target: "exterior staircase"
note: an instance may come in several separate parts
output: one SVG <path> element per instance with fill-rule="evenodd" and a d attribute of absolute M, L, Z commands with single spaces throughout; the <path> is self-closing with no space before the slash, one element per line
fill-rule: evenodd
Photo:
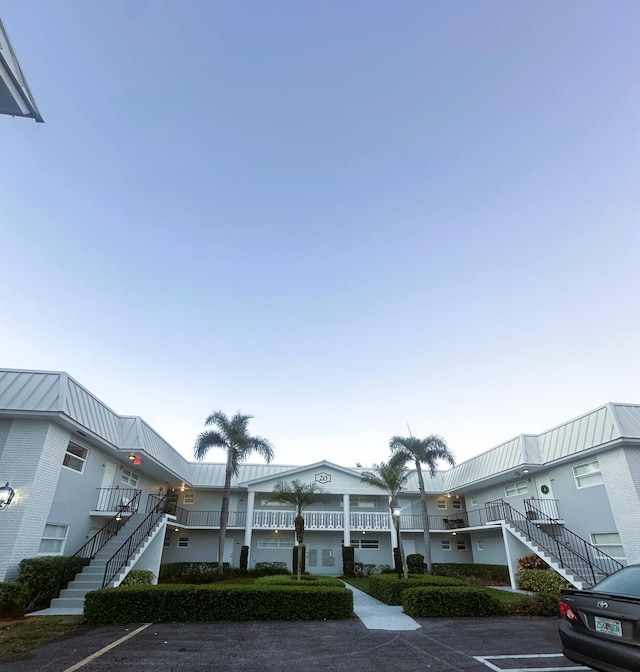
<path fill-rule="evenodd" d="M 101 588 L 118 586 L 134 566 L 154 538 L 165 529 L 167 515 L 163 513 L 147 514 L 139 512 L 132 514 L 116 535 L 110 538 L 93 557 L 88 565 L 60 592 L 59 596 L 53 599 L 49 608 L 32 613 L 31 616 L 52 615 L 82 615 L 84 611 L 84 601 L 87 593 Z"/>
<path fill-rule="evenodd" d="M 568 529 L 556 518 L 552 518 L 538 508 L 529 500 L 525 500 L 525 514 L 518 511 L 502 500 L 487 503 L 486 508 L 494 520 L 501 520 L 508 531 L 548 564 L 575 587 L 582 589 L 592 586 L 598 581 L 623 567 L 622 564 Z"/>

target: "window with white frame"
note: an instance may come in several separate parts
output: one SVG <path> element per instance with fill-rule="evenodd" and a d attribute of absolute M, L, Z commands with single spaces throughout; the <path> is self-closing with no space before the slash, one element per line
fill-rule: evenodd
<path fill-rule="evenodd" d="M 177 544 L 178 548 L 187 548 L 189 544 L 189 537 L 180 537 L 178 538 L 178 542 Z"/>
<path fill-rule="evenodd" d="M 195 502 L 195 493 L 193 492 L 185 492 L 183 496 L 183 504 L 186 505 L 193 505 Z"/>
<path fill-rule="evenodd" d="M 442 510 L 446 510 L 447 508 L 447 503 L 445 498 L 439 498 L 437 501 L 437 509 Z"/>
<path fill-rule="evenodd" d="M 462 500 L 459 498 L 454 498 L 452 501 L 452 509 L 455 510 L 461 510 L 462 508 Z"/>
<path fill-rule="evenodd" d="M 258 540 L 258 548 L 267 549 L 289 549 L 294 547 L 294 542 L 293 535 L 289 536 L 275 535 L 271 537 L 263 537 Z"/>
<path fill-rule="evenodd" d="M 67 447 L 65 455 L 63 459 L 63 466 L 83 474 L 84 467 L 86 463 L 88 453 L 87 449 L 73 443 L 69 443 Z"/>
<path fill-rule="evenodd" d="M 573 472 L 577 488 L 582 488 L 589 487 L 603 483 L 603 479 L 598 460 L 594 460 L 580 465 L 573 466 Z"/>
<path fill-rule="evenodd" d="M 514 496 L 521 495 L 528 493 L 528 482 L 523 480 L 507 484 L 504 487 L 505 496 L 510 497 Z"/>
<path fill-rule="evenodd" d="M 476 506 L 477 504 L 477 498 L 474 496 L 473 496 L 469 499 L 471 507 L 472 506 Z"/>
<path fill-rule="evenodd" d="M 467 545 L 465 540 L 459 539 L 458 539 L 456 543 L 457 550 L 460 551 L 466 551 L 467 549 Z"/>
<path fill-rule="evenodd" d="M 380 544 L 379 539 L 370 538 L 364 536 L 360 537 L 351 537 L 351 547 L 356 549 L 360 549 L 369 550 L 374 549 L 376 550 L 380 548 Z M 341 546 L 344 546 L 344 540 L 341 541 Z"/>
<path fill-rule="evenodd" d="M 350 506 L 353 508 L 378 508 L 378 499 L 373 497 L 359 496 L 350 497 Z"/>
<path fill-rule="evenodd" d="M 619 559 L 625 559 L 624 550 L 618 533 L 593 533 L 590 535 L 591 539 L 591 543 L 600 551 L 611 557 Z"/>
<path fill-rule="evenodd" d="M 476 549 L 479 551 L 484 551 L 484 540 L 480 539 L 477 539 L 476 542 Z"/>
<path fill-rule="evenodd" d="M 46 524 L 40 543 L 39 554 L 44 555 L 62 555 L 68 531 L 68 525 L 50 524 Z"/>
<path fill-rule="evenodd" d="M 451 549 L 451 541 L 448 539 L 445 539 L 441 540 L 441 547 L 443 551 L 450 551 Z"/>
<path fill-rule="evenodd" d="M 136 488 L 138 484 L 139 479 L 139 475 L 123 467 L 121 474 L 120 482 L 134 488 Z"/>

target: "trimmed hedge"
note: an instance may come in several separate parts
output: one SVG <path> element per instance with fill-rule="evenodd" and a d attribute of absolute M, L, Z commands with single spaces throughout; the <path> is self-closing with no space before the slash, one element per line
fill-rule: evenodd
<path fill-rule="evenodd" d="M 267 576 L 256 579 L 255 585 L 281 585 L 298 587 L 303 586 L 330 586 L 346 588 L 345 584 L 339 579 L 335 577 L 311 575 L 306 574 L 301 576 L 301 580 L 299 582 L 296 575 L 281 575 Z"/>
<path fill-rule="evenodd" d="M 48 606 L 52 598 L 57 596 L 59 588 L 74 578 L 75 574 L 81 571 L 83 567 L 89 563 L 88 559 L 59 556 L 44 556 L 24 559 L 19 564 L 19 571 L 17 582 L 26 586 L 29 591 L 28 608 Z"/>
<path fill-rule="evenodd" d="M 421 617 L 484 617 L 504 615 L 505 609 L 502 603 L 489 594 L 483 589 L 471 586 L 454 586 L 448 587 L 422 586 L 409 588 L 402 593 L 402 604 L 404 612 L 410 616 Z"/>
<path fill-rule="evenodd" d="M 153 572 L 149 570 L 140 570 L 132 569 L 126 576 L 119 586 L 152 585 L 153 579 Z"/>
<path fill-rule="evenodd" d="M 553 570 L 547 569 L 522 569 L 517 576 L 517 581 L 518 585 L 521 590 L 527 590 L 542 594 L 551 594 L 559 597 L 561 589 L 572 587 L 570 583 L 559 574 Z"/>
<path fill-rule="evenodd" d="M 385 574 L 374 575 L 369 578 L 369 594 L 373 597 L 389 605 L 397 606 L 402 604 L 402 595 L 407 589 L 422 586 L 468 586 L 466 582 L 457 578 L 428 575 L 409 575 L 408 579 L 398 579 L 397 575 Z"/>
<path fill-rule="evenodd" d="M 285 563 L 256 563 L 256 568 L 252 570 L 233 568 L 226 563 L 223 572 L 219 573 L 217 563 L 199 562 L 178 562 L 161 564 L 158 580 L 161 583 L 205 584 L 223 581 L 235 578 L 253 578 L 270 575 L 280 575 L 290 573 Z"/>
<path fill-rule="evenodd" d="M 0 583 L 0 615 L 23 615 L 30 600 L 30 590 L 26 585 L 18 582 Z"/>
<path fill-rule="evenodd" d="M 142 622 L 189 622 L 275 620 L 318 620 L 351 618 L 353 614 L 353 592 L 342 587 L 300 587 L 247 584 L 181 585 L 170 585 L 109 588 L 88 593 L 85 600 L 84 615 L 89 624 L 120 624 Z"/>
<path fill-rule="evenodd" d="M 465 579 L 474 579 L 480 582 L 491 582 L 505 584 L 510 584 L 510 579 L 507 565 L 486 564 L 448 563 L 434 563 L 432 567 L 432 574 L 434 575 L 455 577 Z"/>

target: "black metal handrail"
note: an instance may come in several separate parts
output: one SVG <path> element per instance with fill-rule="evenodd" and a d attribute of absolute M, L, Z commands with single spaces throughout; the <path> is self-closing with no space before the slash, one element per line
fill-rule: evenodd
<path fill-rule="evenodd" d="M 525 513 L 520 512 L 502 500 L 495 500 L 486 504 L 488 519 L 496 520 L 501 519 L 509 522 L 542 548 L 563 567 L 588 584 L 593 585 L 602 577 L 611 574 L 624 566 L 621 563 L 557 522 L 557 519 L 549 517 L 529 500 L 525 500 Z"/>
<path fill-rule="evenodd" d="M 147 503 L 147 515 L 134 531 L 116 551 L 106 564 L 102 587 L 106 587 L 121 570 L 125 567 L 129 560 L 147 538 L 152 530 L 160 519 L 166 514 L 166 496 L 162 497 L 155 495 L 149 495 Z"/>
<path fill-rule="evenodd" d="M 141 491 L 135 490 L 131 499 L 127 498 L 127 504 L 121 497 L 118 513 L 114 516 L 76 552 L 67 559 L 59 583 L 57 594 L 71 582 L 75 577 L 95 556 L 106 543 L 116 535 L 125 524 L 130 516 L 138 510 L 141 495 Z"/>

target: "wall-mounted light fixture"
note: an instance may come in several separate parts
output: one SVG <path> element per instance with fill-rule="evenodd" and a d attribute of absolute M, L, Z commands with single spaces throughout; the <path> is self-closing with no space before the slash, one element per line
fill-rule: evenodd
<path fill-rule="evenodd" d="M 524 474 L 528 474 L 530 471 L 530 470 L 526 468 L 522 470 L 524 471 L 523 472 Z"/>
<path fill-rule="evenodd" d="M 6 508 L 12 501 L 14 499 L 15 493 L 14 489 L 10 487 L 9 482 L 6 482 L 5 486 L 0 487 L 0 509 Z"/>
<path fill-rule="evenodd" d="M 135 465 L 140 465 L 142 462 L 140 455 L 134 454 L 129 454 L 128 459 Z"/>

